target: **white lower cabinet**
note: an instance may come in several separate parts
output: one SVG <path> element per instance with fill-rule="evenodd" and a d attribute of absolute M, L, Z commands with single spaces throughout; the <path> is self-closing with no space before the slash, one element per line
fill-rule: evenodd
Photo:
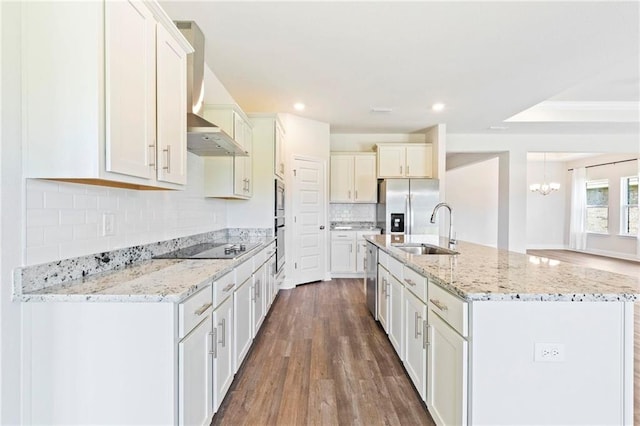
<path fill-rule="evenodd" d="M 378 269 L 378 319 L 385 332 L 389 333 L 389 289 L 390 285 L 389 280 L 389 274 L 387 270 L 379 266 Z"/>
<path fill-rule="evenodd" d="M 437 425 L 456 425 L 467 424 L 467 383 L 468 345 L 467 341 L 430 309 L 428 315 L 428 320 L 430 332 L 428 336 L 428 358 L 426 379 L 428 383 L 426 403 L 430 413 Z"/>
<path fill-rule="evenodd" d="M 252 329 L 253 283 L 251 277 L 237 288 L 234 294 L 234 355 L 234 370 L 237 371 L 249 350 L 252 342 Z"/>
<path fill-rule="evenodd" d="M 404 355 L 403 337 L 404 333 L 403 296 L 403 285 L 393 275 L 389 274 L 389 326 L 388 324 L 389 330 L 388 336 L 400 359 L 404 361 Z"/>
<path fill-rule="evenodd" d="M 404 295 L 404 317 L 405 321 L 404 334 L 404 346 L 405 350 L 404 365 L 407 372 L 422 399 L 426 401 L 427 361 L 427 342 L 425 334 L 427 330 L 427 307 L 423 302 L 405 288 Z"/>
<path fill-rule="evenodd" d="M 266 268 L 264 264 L 253 274 L 252 316 L 253 320 L 252 327 L 252 337 L 255 337 L 260 328 L 265 317 L 265 311 L 266 297 L 265 293 L 266 287 L 266 273 L 265 275 Z"/>
<path fill-rule="evenodd" d="M 214 412 L 217 411 L 233 380 L 234 376 L 233 343 L 234 343 L 233 324 L 234 313 L 233 310 L 233 297 L 229 297 L 213 311 L 213 334 L 212 338 L 213 350 L 213 370 L 214 374 L 213 387 L 213 406 Z"/>
<path fill-rule="evenodd" d="M 215 344 L 212 340 L 212 318 L 210 310 L 204 320 L 183 339 L 178 345 L 178 357 L 179 361 L 178 378 L 178 412 L 180 425 L 201 425 L 210 421 L 213 414 L 213 374 L 211 353 Z"/>

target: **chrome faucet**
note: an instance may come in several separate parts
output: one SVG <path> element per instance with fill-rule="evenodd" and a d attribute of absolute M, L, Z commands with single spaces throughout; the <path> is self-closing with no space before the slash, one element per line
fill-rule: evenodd
<path fill-rule="evenodd" d="M 448 242 L 450 247 L 455 246 L 457 242 L 455 238 L 452 238 L 452 229 L 453 217 L 452 208 L 445 202 L 441 202 L 436 205 L 433 210 L 430 220 L 431 224 L 435 224 L 436 215 L 438 210 L 442 207 L 446 207 L 449 211 L 450 218 L 449 223 Z"/>

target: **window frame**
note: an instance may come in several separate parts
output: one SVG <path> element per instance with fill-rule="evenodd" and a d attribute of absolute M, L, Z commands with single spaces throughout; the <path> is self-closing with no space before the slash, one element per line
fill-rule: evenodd
<path fill-rule="evenodd" d="M 631 204 L 629 203 L 628 194 L 628 190 L 630 181 L 634 179 L 636 180 L 636 185 L 640 184 L 640 179 L 638 175 L 633 175 L 631 176 L 621 177 L 620 192 L 620 236 L 636 236 L 638 233 L 632 233 L 628 232 L 629 226 L 629 213 L 630 207 L 639 207 L 639 203 Z"/>
<path fill-rule="evenodd" d="M 585 186 L 585 197 L 586 201 L 585 210 L 585 232 L 589 234 L 602 235 L 611 235 L 610 226 L 610 194 L 609 192 L 611 188 L 610 183 L 608 177 L 603 179 L 595 179 L 587 180 Z M 601 208 L 606 207 L 607 212 L 607 216 L 606 231 L 598 231 L 588 229 L 589 208 L 592 207 Z M 607 204 L 601 204 L 597 205 L 588 203 L 588 197 L 587 192 L 589 189 L 589 184 L 595 184 L 600 183 L 602 184 L 606 183 L 607 193 Z"/>

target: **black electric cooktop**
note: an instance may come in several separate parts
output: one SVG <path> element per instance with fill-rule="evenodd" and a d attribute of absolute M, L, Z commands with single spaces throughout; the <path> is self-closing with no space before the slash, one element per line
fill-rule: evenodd
<path fill-rule="evenodd" d="M 156 259 L 233 259 L 257 247 L 260 243 L 218 243 L 202 243 L 153 257 Z"/>

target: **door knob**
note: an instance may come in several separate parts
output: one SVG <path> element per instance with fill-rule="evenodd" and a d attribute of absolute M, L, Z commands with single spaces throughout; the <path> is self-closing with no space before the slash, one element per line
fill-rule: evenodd
<path fill-rule="evenodd" d="M 320 225 L 319 229 L 322 230 L 326 229 L 325 228 L 325 226 L 324 225 Z"/>

